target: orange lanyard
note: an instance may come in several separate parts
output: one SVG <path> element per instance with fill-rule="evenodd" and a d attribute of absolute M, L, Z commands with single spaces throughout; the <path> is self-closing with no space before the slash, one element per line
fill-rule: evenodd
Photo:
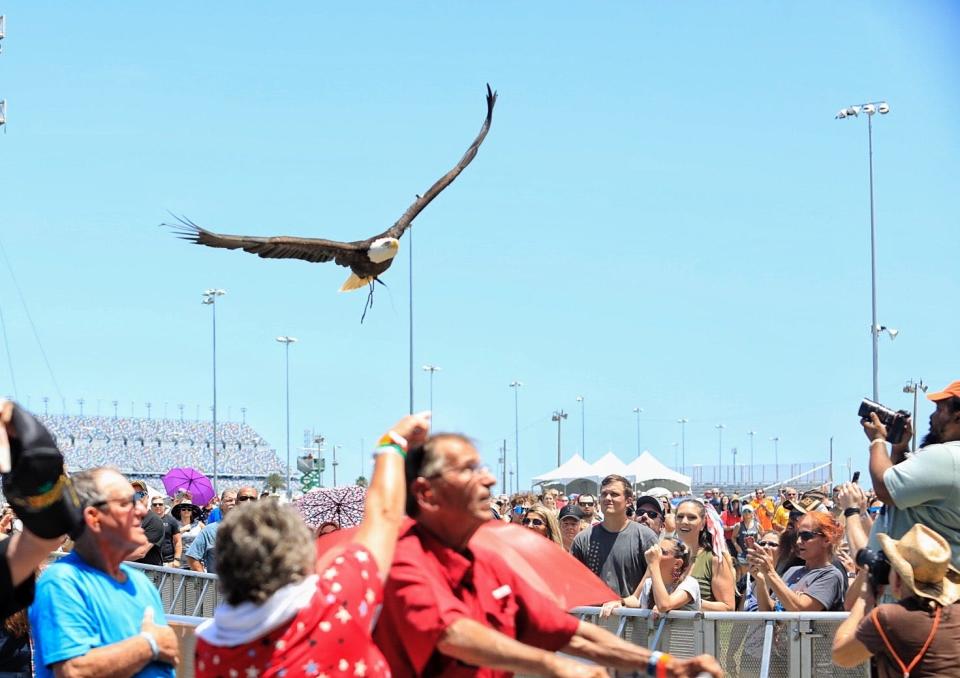
<path fill-rule="evenodd" d="M 888 651 L 903 672 L 904 678 L 909 678 L 911 670 L 917 665 L 928 649 L 934 638 L 940 622 L 942 608 L 937 606 L 931 632 L 920 651 L 912 661 L 909 666 L 905 665 L 894 649 L 890 641 L 882 628 L 878 618 L 878 608 L 874 608 L 870 616 L 876 628 L 884 642 Z"/>

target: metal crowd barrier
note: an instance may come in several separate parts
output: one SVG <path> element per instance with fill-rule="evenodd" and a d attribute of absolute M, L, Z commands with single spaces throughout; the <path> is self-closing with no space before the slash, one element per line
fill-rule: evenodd
<path fill-rule="evenodd" d="M 845 612 L 798 613 L 784 612 L 704 612 L 678 611 L 654 617 L 651 611 L 628 608 L 615 609 L 612 616 L 604 619 L 599 618 L 600 607 L 580 607 L 570 610 L 573 614 L 604 627 L 627 641 L 684 658 L 706 653 L 716 657 L 728 676 L 741 678 L 870 678 L 869 662 L 849 670 L 836 666 L 831 661 L 832 640 L 838 627 L 847 616 Z"/>
<path fill-rule="evenodd" d="M 159 590 L 165 615 L 169 614 L 191 617 L 212 617 L 216 606 L 222 601 L 218 586 L 218 577 L 213 574 L 203 573 L 185 569 L 155 566 L 131 562 L 125 563 L 143 571 Z"/>
<path fill-rule="evenodd" d="M 780 612 L 704 612 L 678 611 L 654 617 L 650 610 L 619 608 L 609 617 L 600 619 L 600 607 L 578 607 L 570 611 L 573 615 L 604 627 L 629 642 L 684 658 L 706 653 L 717 658 L 729 676 L 741 678 L 870 678 L 869 663 L 850 669 L 844 669 L 831 664 L 831 646 L 836 630 L 847 615 L 843 612 L 800 613 Z M 193 628 L 205 618 L 212 617 L 216 607 L 221 601 L 216 575 L 175 568 L 128 563 L 144 572 L 158 588 L 166 615 L 181 636 L 181 663 L 177 676 L 192 676 Z"/>

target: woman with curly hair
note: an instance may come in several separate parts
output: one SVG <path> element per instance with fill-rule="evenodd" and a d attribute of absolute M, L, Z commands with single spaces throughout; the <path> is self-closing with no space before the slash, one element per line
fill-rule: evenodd
<path fill-rule="evenodd" d="M 313 534 L 291 507 L 271 501 L 249 502 L 230 511 L 218 528 L 216 553 L 219 581 L 225 600 L 212 618 L 196 628 L 195 675 L 199 678 L 241 675 L 252 676 L 387 675 L 389 671 L 384 657 L 371 640 L 372 627 L 403 519 L 406 489 L 404 464 L 408 450 L 423 445 L 429 430 L 429 415 L 413 415 L 403 418 L 380 441 L 375 456 L 373 476 L 365 500 L 365 515 L 357 531 L 318 561 Z"/>
<path fill-rule="evenodd" d="M 558 521 L 555 513 L 542 504 L 536 504 L 527 510 L 526 514 L 521 521 L 521 525 L 535 531 L 554 542 L 563 547 L 562 537 Z"/>
<path fill-rule="evenodd" d="M 786 611 L 799 612 L 842 611 L 846 582 L 843 575 L 832 564 L 835 549 L 843 538 L 843 529 L 829 513 L 813 512 L 804 515 L 797 523 L 795 554 L 803 560 L 803 564 L 789 568 L 781 576 L 777 574 L 773 554 L 764 549 L 753 548 L 748 552 L 751 571 L 757 581 L 756 589 L 759 611 Z"/>

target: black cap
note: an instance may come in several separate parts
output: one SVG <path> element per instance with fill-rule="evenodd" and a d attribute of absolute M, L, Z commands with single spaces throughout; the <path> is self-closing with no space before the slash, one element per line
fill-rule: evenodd
<path fill-rule="evenodd" d="M 584 520 L 586 516 L 585 512 L 578 506 L 574 504 L 566 504 L 559 512 L 558 519 L 562 521 L 565 517 L 574 517 L 580 520 Z"/>
<path fill-rule="evenodd" d="M 660 500 L 650 495 L 644 495 L 637 498 L 635 502 L 635 507 L 639 508 L 642 505 L 654 505 L 659 512 L 663 517 L 663 506 Z"/>

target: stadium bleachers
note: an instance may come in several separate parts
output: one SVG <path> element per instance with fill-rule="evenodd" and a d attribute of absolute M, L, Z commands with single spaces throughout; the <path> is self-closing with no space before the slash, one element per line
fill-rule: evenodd
<path fill-rule="evenodd" d="M 196 468 L 213 477 L 212 423 L 166 419 L 92 416 L 50 415 L 39 417 L 57 439 L 57 443 L 64 455 L 67 468 L 71 472 L 102 465 L 114 465 L 131 478 L 142 478 L 159 489 L 159 478 L 173 467 L 186 466 Z M 222 488 L 247 483 L 259 486 L 270 473 L 285 473 L 285 467 L 270 444 L 250 426 L 233 422 L 217 422 L 218 470 Z"/>

